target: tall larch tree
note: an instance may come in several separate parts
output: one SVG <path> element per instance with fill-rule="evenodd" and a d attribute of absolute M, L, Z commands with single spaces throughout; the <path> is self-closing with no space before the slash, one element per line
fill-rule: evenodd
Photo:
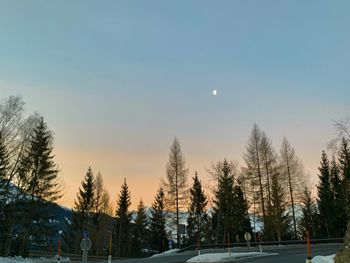
<path fill-rule="evenodd" d="M 247 166 L 243 170 L 247 181 L 250 185 L 249 189 L 251 189 L 250 194 L 251 203 L 253 203 L 254 215 L 261 215 L 263 219 L 265 229 L 266 225 L 266 181 L 264 177 L 263 171 L 262 156 L 261 144 L 262 138 L 262 132 L 256 123 L 254 124 L 246 147 L 246 151 L 243 157 Z M 256 209 L 259 205 L 260 210 Z"/>
<path fill-rule="evenodd" d="M 116 222 L 115 226 L 116 238 L 116 252 L 118 257 L 125 257 L 131 255 L 131 213 L 129 212 L 129 208 L 131 204 L 131 195 L 125 178 L 123 184 L 122 184 L 119 196 L 117 203 L 116 214 Z"/>
<path fill-rule="evenodd" d="M 170 148 L 169 158 L 168 162 L 166 166 L 166 180 L 162 180 L 162 184 L 166 194 L 165 199 L 167 208 L 171 211 L 175 211 L 176 215 L 175 219 L 176 231 L 177 235 L 176 236 L 177 246 L 180 247 L 180 238 L 179 215 L 180 209 L 185 209 L 188 201 L 188 189 L 187 185 L 188 169 L 186 168 L 185 159 L 182 153 L 180 144 L 177 138 L 175 138 Z"/>
<path fill-rule="evenodd" d="M 289 203 L 292 209 L 292 214 L 293 226 L 294 238 L 296 239 L 298 238 L 297 223 L 295 212 L 295 205 L 297 201 L 299 201 L 302 194 L 301 192 L 305 184 L 305 179 L 303 170 L 301 162 L 297 156 L 294 149 L 290 144 L 286 138 L 283 138 L 281 147 L 280 152 L 280 162 L 281 174 L 286 182 L 285 185 L 288 189 L 289 197 L 290 202 Z"/>

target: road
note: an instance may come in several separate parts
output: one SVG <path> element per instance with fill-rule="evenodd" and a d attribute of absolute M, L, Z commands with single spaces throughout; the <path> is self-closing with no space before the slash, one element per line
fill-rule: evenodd
<path fill-rule="evenodd" d="M 290 246 L 277 247 L 273 247 L 263 248 L 263 252 L 274 253 L 278 253 L 278 255 L 273 255 L 264 257 L 245 259 L 240 259 L 239 262 L 260 263 L 282 263 L 304 263 L 307 257 L 306 246 L 298 245 L 288 245 Z M 188 251 L 183 253 L 178 253 L 167 256 L 133 259 L 113 260 L 112 263 L 178 263 L 184 263 L 190 258 L 196 255 L 196 251 Z M 312 257 L 319 255 L 329 255 L 334 254 L 341 248 L 342 244 L 319 244 L 317 245 L 311 245 L 311 251 Z M 206 253 L 204 250 L 202 253 Z M 233 253 L 235 250 L 233 248 Z"/>

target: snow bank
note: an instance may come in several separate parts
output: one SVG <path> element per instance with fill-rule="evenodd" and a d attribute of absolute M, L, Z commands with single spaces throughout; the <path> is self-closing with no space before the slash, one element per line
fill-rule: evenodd
<path fill-rule="evenodd" d="M 170 249 L 172 250 L 168 250 L 162 253 L 152 255 L 151 257 L 155 257 L 164 256 L 170 255 L 175 253 L 180 250 L 178 249 Z"/>
<path fill-rule="evenodd" d="M 231 253 L 231 255 L 228 253 L 211 253 L 199 255 L 190 259 L 185 262 L 189 263 L 200 262 L 202 263 L 213 262 L 225 262 L 235 260 L 233 259 L 243 258 L 258 257 L 271 255 L 275 255 L 275 254 L 256 252 L 246 252 L 244 253 Z"/>
<path fill-rule="evenodd" d="M 14 257 L 0 257 L 0 263 L 28 263 L 53 262 L 57 263 L 57 257 L 47 258 L 42 257 L 38 258 L 25 258 L 18 256 Z M 61 256 L 60 261 L 61 262 L 70 262 L 70 258 L 66 258 L 68 257 L 62 258 Z"/>
<path fill-rule="evenodd" d="M 334 255 L 326 256 L 316 256 L 312 259 L 312 263 L 333 263 L 334 261 L 335 253 Z"/>

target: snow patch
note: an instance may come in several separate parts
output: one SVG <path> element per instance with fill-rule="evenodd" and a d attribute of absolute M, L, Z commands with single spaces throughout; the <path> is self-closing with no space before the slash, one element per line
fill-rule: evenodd
<path fill-rule="evenodd" d="M 175 253 L 181 249 L 170 249 L 172 250 L 168 250 L 162 253 L 152 255 L 151 257 L 155 257 L 166 256 L 171 255 Z"/>
<path fill-rule="evenodd" d="M 335 254 L 327 256 L 316 256 L 312 259 L 312 263 L 333 263 L 334 261 Z"/>
<path fill-rule="evenodd" d="M 198 262 L 202 263 L 213 262 L 229 262 L 236 259 L 243 258 L 262 257 L 262 256 L 277 255 L 275 254 L 268 253 L 254 252 L 243 252 L 241 253 L 211 253 L 199 255 L 190 259 L 185 262 L 188 263 L 193 263 Z"/>

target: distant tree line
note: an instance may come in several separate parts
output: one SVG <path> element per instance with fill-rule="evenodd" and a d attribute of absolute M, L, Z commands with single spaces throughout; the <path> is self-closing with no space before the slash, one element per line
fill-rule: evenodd
<path fill-rule="evenodd" d="M 102 174 L 98 171 L 95 177 L 92 167 L 88 167 L 75 199 L 71 220 L 67 220 L 65 230 L 60 236 L 63 243 L 62 249 L 67 253 L 81 253 L 80 244 L 83 235 L 89 236 L 93 243 L 90 254 L 123 257 L 139 257 L 168 250 L 170 240 L 175 247 L 194 245 L 243 242 L 246 231 L 252 234 L 253 241 L 278 241 L 304 238 L 307 231 L 314 238 L 343 237 L 347 223 L 350 219 L 350 150 L 349 145 L 350 135 L 347 121 L 340 121 L 335 125 L 339 134 L 329 145 L 332 153 L 330 160 L 325 151 L 322 152 L 318 175 L 319 179 L 316 189 L 311 187 L 301 161 L 287 139 L 283 138 L 280 149 L 276 151 L 267 135 L 255 123 L 251 131 L 243 157 L 245 163 L 241 168 L 237 162 L 226 159 L 212 163 L 207 172 L 213 180 L 210 188 L 204 187 L 199 175 L 195 172 L 190 183 L 188 180 L 189 172 L 179 141 L 176 137 L 171 145 L 164 178 L 160 182 L 151 207 L 146 207 L 141 199 L 138 204 L 137 211 L 131 211 L 131 194 L 125 178 L 116 201 L 117 205 L 113 212 L 109 194 L 104 186 Z M 37 114 L 24 118 L 24 104 L 20 97 L 11 97 L 0 105 L 0 255 L 20 254 L 26 257 L 30 248 L 54 248 L 52 237 L 57 230 L 53 210 L 55 203 L 62 195 L 62 181 L 59 170 L 54 161 L 53 148 L 53 137 L 43 117 Z"/>

